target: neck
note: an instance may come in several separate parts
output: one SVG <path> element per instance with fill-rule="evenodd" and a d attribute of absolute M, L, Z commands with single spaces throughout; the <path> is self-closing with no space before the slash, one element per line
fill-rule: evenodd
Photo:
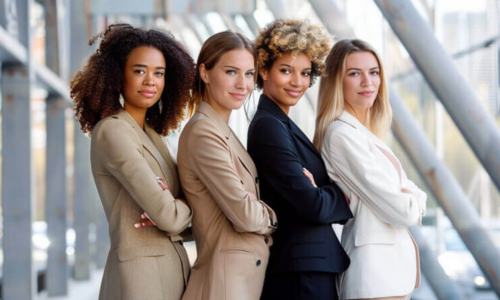
<path fill-rule="evenodd" d="M 207 98 L 203 100 L 205 102 L 210 105 L 213 109 L 217 111 L 219 115 L 223 118 L 226 124 L 228 124 L 231 112 L 233 111 L 220 105 L 215 101 L 210 99 L 207 96 Z"/>
<path fill-rule="evenodd" d="M 288 117 L 289 114 L 290 106 L 283 105 L 281 104 L 277 101 L 264 89 L 263 91 L 263 95 L 264 95 L 273 101 Z"/>
<path fill-rule="evenodd" d="M 126 111 L 130 114 L 137 123 L 141 129 L 142 128 L 144 131 L 146 115 L 147 109 L 138 108 L 133 106 L 127 105 L 127 103 L 125 101 L 124 107 Z"/>
<path fill-rule="evenodd" d="M 364 109 L 354 108 L 348 105 L 346 105 L 345 110 L 355 117 L 356 119 L 366 127 L 368 128 L 369 127 L 368 112 L 369 111 L 368 109 Z"/>

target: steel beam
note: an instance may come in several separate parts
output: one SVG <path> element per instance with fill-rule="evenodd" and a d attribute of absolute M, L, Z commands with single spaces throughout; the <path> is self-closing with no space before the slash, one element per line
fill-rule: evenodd
<path fill-rule="evenodd" d="M 344 11 L 343 13 L 334 1 L 335 0 L 308 0 L 317 15 L 322 20 L 329 31 L 331 33 L 339 40 L 342 39 L 350 39 L 355 38 L 354 32 L 347 22 Z"/>
<path fill-rule="evenodd" d="M 89 233 L 90 217 L 92 213 L 91 208 L 92 199 L 91 199 L 89 190 L 93 182 L 90 181 L 90 141 L 81 131 L 79 123 L 75 119 L 74 124 L 74 160 L 73 164 L 74 170 L 73 179 L 74 191 L 73 195 L 74 209 L 74 218 L 73 223 L 76 235 L 75 246 L 75 263 L 73 277 L 77 280 L 86 280 L 90 279 L 90 267 L 91 257 L 90 252 Z M 70 18 L 70 73 L 74 74 L 80 69 L 91 49 L 87 43 L 91 35 L 88 23 L 90 19 L 85 4 L 85 0 L 72 0 L 68 9 Z"/>
<path fill-rule="evenodd" d="M 3 63 L 1 81 L 2 103 L 2 191 L 3 233 L 2 299 L 31 299 L 35 298 L 36 285 L 31 241 L 32 233 L 34 187 L 34 169 L 31 142 L 31 85 L 34 80 L 29 57 L 24 65 Z M 24 48 L 29 50 L 31 47 L 29 29 L 30 12 L 32 4 L 30 0 L 19 0 L 10 8 L 16 10 L 10 13 L 17 15 L 17 22 L 19 38 Z"/>
<path fill-rule="evenodd" d="M 46 143 L 46 211 L 47 235 L 50 242 L 48 252 L 46 287 L 49 296 L 62 296 L 68 294 L 68 264 L 66 251 L 67 209 L 66 151 L 65 116 L 66 101 L 56 94 L 50 93 L 46 100 L 46 130 L 47 134 Z M 61 68 L 61 53 L 60 49 L 61 41 L 59 12 L 61 8 L 61 0 L 45 0 L 46 26 L 46 65 L 56 74 L 60 74 Z"/>
<path fill-rule="evenodd" d="M 420 227 L 412 226 L 409 229 L 418 246 L 422 271 L 432 289 L 439 300 L 466 300 L 465 296 L 461 294 L 460 290 L 456 284 L 447 276 L 436 257 L 438 256 L 431 248 L 425 236 L 424 236 Z"/>
<path fill-rule="evenodd" d="M 455 66 L 452 60 L 439 43 L 430 27 L 414 7 L 411 1 L 389 0 L 374 0 L 398 37 L 405 47 L 415 63 L 436 95 L 448 112 L 499 190 L 500 190 L 500 130 Z"/>
<path fill-rule="evenodd" d="M 46 129 L 47 133 L 46 146 L 46 211 L 47 235 L 50 242 L 48 254 L 46 284 L 47 290 L 49 296 L 60 296 L 67 295 L 68 291 L 68 266 L 66 250 L 67 245 L 66 241 L 67 219 L 67 192 L 66 163 L 65 112 L 66 104 L 65 100 L 60 97 L 50 95 L 46 101 Z"/>
<path fill-rule="evenodd" d="M 36 286 L 34 267 L 32 259 L 32 246 L 31 242 L 33 213 L 34 183 L 34 172 L 32 155 L 31 138 L 30 88 L 32 81 L 27 67 L 19 64 L 13 65 L 3 64 L 1 82 L 2 104 L 2 194 L 3 230 L 3 256 L 2 299 L 33 299 L 35 294 Z"/>
<path fill-rule="evenodd" d="M 480 217 L 474 207 L 467 198 L 465 193 L 460 185 L 444 164 L 437 156 L 431 143 L 422 131 L 418 127 L 411 114 L 407 111 L 398 95 L 391 88 L 390 96 L 394 122 L 393 131 L 397 139 L 413 163 L 420 175 L 434 195 L 439 205 L 441 206 L 474 257 L 496 293 L 500 296 L 500 253 L 483 226 Z"/>

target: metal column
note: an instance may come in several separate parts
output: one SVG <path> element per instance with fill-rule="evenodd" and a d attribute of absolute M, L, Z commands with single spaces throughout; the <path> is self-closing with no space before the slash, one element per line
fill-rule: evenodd
<path fill-rule="evenodd" d="M 447 215 L 481 268 L 496 293 L 500 296 L 500 253 L 483 227 L 479 215 L 466 196 L 462 188 L 447 168 L 439 159 L 435 153 L 431 143 L 413 120 L 412 116 L 406 109 L 396 93 L 391 88 L 390 95 L 394 121 L 393 132 L 426 184 L 432 191 L 436 199 Z"/>
<path fill-rule="evenodd" d="M 3 63 L 1 83 L 2 101 L 2 203 L 4 231 L 3 240 L 3 252 L 4 256 L 2 278 L 2 299 L 31 299 L 35 298 L 36 285 L 31 243 L 32 229 L 34 188 L 33 173 L 33 161 L 31 149 L 31 116 L 30 112 L 31 96 L 30 87 L 34 78 L 29 59 L 27 65 Z M 30 46 L 29 17 L 31 4 L 30 0 L 8 1 L 9 8 L 6 12 L 11 34 L 17 32 L 21 44 L 29 50 Z"/>
<path fill-rule="evenodd" d="M 47 233 L 49 241 L 46 282 L 48 296 L 57 296 L 68 295 L 68 264 L 66 250 L 67 208 L 66 150 L 65 109 L 67 103 L 63 97 L 50 92 L 46 100 L 46 130 L 47 134 L 46 143 L 46 211 Z M 47 66 L 56 74 L 60 74 L 60 52 L 61 39 L 60 14 L 61 4 L 60 0 L 46 0 L 46 58 Z"/>
<path fill-rule="evenodd" d="M 318 16 L 325 24 L 329 32 L 333 34 L 337 40 L 351 38 L 349 39 L 355 38 L 354 32 L 347 22 L 345 15 L 338 7 L 336 3 L 332 0 L 309 0 L 309 2 Z"/>
<path fill-rule="evenodd" d="M 500 131 L 492 118 L 485 109 L 455 66 L 452 60 L 439 43 L 430 27 L 413 6 L 411 1 L 389 0 L 374 0 L 418 67 L 438 98 L 442 103 L 496 185 L 500 191 Z"/>
<path fill-rule="evenodd" d="M 90 164 L 89 160 L 90 146 L 89 140 L 81 131 L 79 122 L 74 121 L 74 174 L 73 179 L 74 191 L 73 195 L 74 227 L 76 236 L 75 245 L 75 261 L 73 277 L 77 280 L 86 280 L 90 279 L 90 264 L 91 258 L 90 254 L 89 231 L 89 226 L 91 214 L 91 204 L 94 202 L 90 198 L 89 188 L 93 183 L 89 181 L 90 177 Z M 85 8 L 85 0 L 72 0 L 69 4 L 70 27 L 70 74 L 74 75 L 78 69 L 79 70 L 90 50 L 90 48 L 87 43 L 90 37 L 90 31 L 88 27 L 88 13 Z"/>

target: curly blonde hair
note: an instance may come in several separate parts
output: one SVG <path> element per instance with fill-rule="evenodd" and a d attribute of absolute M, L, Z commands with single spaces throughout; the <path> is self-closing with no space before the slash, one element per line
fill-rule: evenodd
<path fill-rule="evenodd" d="M 316 77 L 321 76 L 324 68 L 323 60 L 328 54 L 332 40 L 332 36 L 328 33 L 324 27 L 311 24 L 309 20 L 289 19 L 279 19 L 269 24 L 259 32 L 255 42 L 255 46 L 257 53 L 257 59 L 258 67 L 266 70 L 270 69 L 277 58 L 290 52 L 294 57 L 300 53 L 304 53 L 311 59 L 312 67 L 310 86 L 314 84 Z M 259 74 L 257 80 L 257 85 L 259 89 L 263 89 L 263 79 Z"/>

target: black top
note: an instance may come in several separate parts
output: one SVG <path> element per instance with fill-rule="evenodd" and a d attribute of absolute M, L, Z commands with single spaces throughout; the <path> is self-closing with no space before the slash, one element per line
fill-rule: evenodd
<path fill-rule="evenodd" d="M 348 219 L 353 217 L 343 193 L 336 184 L 330 181 L 322 158 L 311 142 L 290 118 L 267 96 L 261 95 L 256 114 L 250 125 L 248 135 L 248 151 L 255 163 L 260 179 L 260 197 L 275 210 L 278 218 L 278 230 L 273 234 L 274 244 L 271 248 L 271 254 L 267 272 L 303 271 L 338 272 L 345 271 L 351 262 L 339 242 L 331 227 L 331 223 L 345 223 Z M 303 173 L 303 166 L 312 173 L 318 188 L 313 187 L 310 181 Z"/>

